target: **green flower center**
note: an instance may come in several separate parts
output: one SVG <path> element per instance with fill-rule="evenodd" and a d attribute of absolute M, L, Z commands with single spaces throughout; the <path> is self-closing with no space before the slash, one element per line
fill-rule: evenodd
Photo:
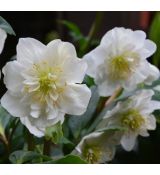
<path fill-rule="evenodd" d="M 121 123 L 125 126 L 132 130 L 136 130 L 140 128 L 144 122 L 144 118 L 143 117 L 139 112 L 138 110 L 132 109 L 128 111 L 127 112 L 122 114 Z"/>
<path fill-rule="evenodd" d="M 122 56 L 118 56 L 112 59 L 111 60 L 109 65 L 110 75 L 111 79 L 115 80 L 122 79 L 127 79 L 130 73 L 131 73 L 130 64 L 127 59 L 124 59 L 126 58 Z"/>
<path fill-rule="evenodd" d="M 66 85 L 65 81 L 63 80 L 62 79 L 62 75 L 63 71 L 62 71 L 61 67 L 57 66 L 53 66 L 48 63 L 44 61 L 41 62 L 33 65 L 33 67 L 28 71 L 29 75 L 28 82 L 26 82 L 24 88 L 25 92 L 29 93 L 32 92 L 33 99 L 37 101 L 38 100 L 41 102 L 45 102 L 47 98 L 48 99 L 51 98 L 55 100 L 53 101 L 56 101 L 60 93 L 63 92 Z"/>
<path fill-rule="evenodd" d="M 99 163 L 98 162 L 100 159 L 102 155 L 102 152 L 99 147 L 94 146 L 92 147 L 85 147 L 84 151 L 83 152 L 83 156 L 87 161 L 89 163 L 93 163 L 91 164 L 95 163 Z"/>

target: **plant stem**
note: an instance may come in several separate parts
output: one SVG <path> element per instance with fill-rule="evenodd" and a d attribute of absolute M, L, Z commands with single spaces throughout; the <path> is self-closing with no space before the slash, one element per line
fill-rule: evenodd
<path fill-rule="evenodd" d="M 101 98 L 99 104 L 100 102 L 100 108 L 97 106 L 96 112 L 95 112 L 91 121 L 89 124 L 90 128 L 89 126 L 88 133 L 89 133 L 93 131 L 96 125 L 101 119 L 100 117 L 97 121 L 97 117 L 99 113 L 100 114 L 104 108 L 108 106 L 119 96 L 123 89 L 122 87 L 118 87 L 112 95 L 113 96 L 110 96 L 106 101 L 106 98 Z"/>
<path fill-rule="evenodd" d="M 113 96 L 110 96 L 107 100 L 105 104 L 105 108 L 107 106 L 115 100 L 119 95 L 122 91 L 124 89 L 122 87 L 118 87 L 112 95 Z"/>
<path fill-rule="evenodd" d="M 12 139 L 13 136 L 15 131 L 16 131 L 17 127 L 20 122 L 19 118 L 18 120 L 15 121 L 15 125 L 14 125 L 10 134 L 8 138 L 9 143 L 11 143 Z"/>
<path fill-rule="evenodd" d="M 34 136 L 28 132 L 27 133 L 27 137 L 28 147 L 28 151 L 33 151 L 35 149 L 35 145 Z"/>
<path fill-rule="evenodd" d="M 49 156 L 50 155 L 51 143 L 50 141 L 45 139 L 44 142 L 43 153 L 44 155 L 48 155 Z"/>
<path fill-rule="evenodd" d="M 82 55 L 83 57 L 83 53 L 84 54 L 88 51 L 89 47 L 89 46 L 91 42 L 94 38 L 99 29 L 101 25 L 104 14 L 104 12 L 97 12 L 96 15 L 95 19 L 92 25 L 87 38 L 88 38 L 87 40 L 80 50 L 80 52 Z"/>

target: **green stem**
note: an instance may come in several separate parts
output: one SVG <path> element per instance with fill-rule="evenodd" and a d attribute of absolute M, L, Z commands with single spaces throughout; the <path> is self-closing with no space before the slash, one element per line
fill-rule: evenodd
<path fill-rule="evenodd" d="M 13 135 L 14 135 L 14 133 L 16 130 L 20 122 L 20 120 L 19 119 L 15 121 L 15 125 L 13 127 L 8 139 L 9 141 L 9 143 L 11 143 Z"/>
<path fill-rule="evenodd" d="M 33 151 L 35 149 L 35 145 L 34 136 L 28 132 L 27 133 L 27 139 L 28 147 L 28 151 Z"/>
<path fill-rule="evenodd" d="M 113 96 L 110 96 L 107 100 L 105 104 L 105 107 L 112 103 L 121 93 L 123 89 L 122 87 L 118 87 L 112 95 Z"/>
<path fill-rule="evenodd" d="M 108 107 L 113 101 L 114 103 L 114 101 L 121 93 L 123 89 L 122 87 L 118 87 L 112 95 L 113 96 L 110 96 L 106 101 L 106 98 L 100 98 L 100 102 L 98 103 L 100 103 L 100 107 L 97 106 L 96 112 L 95 112 L 91 121 L 89 124 L 90 128 L 89 126 L 88 133 L 92 132 L 95 128 L 95 127 L 101 119 L 100 117 L 97 121 L 97 117 L 99 113 L 100 114 L 104 108 Z"/>
<path fill-rule="evenodd" d="M 104 12 L 97 12 L 96 15 L 95 19 L 92 25 L 87 38 L 88 38 L 87 40 L 80 50 L 80 52 L 82 55 L 83 57 L 83 53 L 84 54 L 88 51 L 91 41 L 93 40 L 97 33 L 101 25 L 104 14 Z"/>
<path fill-rule="evenodd" d="M 48 155 L 49 156 L 50 155 L 51 143 L 49 140 L 44 139 L 44 144 L 43 151 L 43 155 Z"/>

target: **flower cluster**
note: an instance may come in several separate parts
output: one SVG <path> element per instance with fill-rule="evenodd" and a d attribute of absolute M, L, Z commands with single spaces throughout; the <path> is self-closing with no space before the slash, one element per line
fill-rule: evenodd
<path fill-rule="evenodd" d="M 158 69 L 153 65 L 149 63 L 147 59 L 156 51 L 156 44 L 150 40 L 146 38 L 146 34 L 142 31 L 134 31 L 130 29 L 120 28 L 116 27 L 105 34 L 100 43 L 96 48 L 85 55 L 82 59 L 78 58 L 75 48 L 70 42 L 64 42 L 59 39 L 54 40 L 45 45 L 33 38 L 20 38 L 17 47 L 17 51 L 16 60 L 6 63 L 2 71 L 4 76 L 3 81 L 8 91 L 1 97 L 1 106 L 7 110 L 13 117 L 17 117 L 21 122 L 34 136 L 39 137 L 45 136 L 46 132 L 49 127 L 53 127 L 54 132 L 61 128 L 66 116 L 87 114 L 88 105 L 91 97 L 91 90 L 84 82 L 84 77 L 89 76 L 94 79 L 95 85 L 98 89 L 99 96 L 107 97 L 102 109 L 106 110 L 104 115 L 98 121 L 95 127 L 84 131 L 75 140 L 76 145 L 70 154 L 78 155 L 89 163 L 104 163 L 112 160 L 115 154 L 117 145 L 121 145 L 127 151 L 132 151 L 139 135 L 145 137 L 149 136 L 148 130 L 156 130 L 156 119 L 152 112 L 160 108 L 160 102 L 153 99 L 154 91 L 150 88 L 146 88 L 159 78 L 160 74 Z M 2 51 L 7 34 L 3 29 L 0 29 L 0 54 Z M 116 99 L 120 93 L 115 93 L 118 89 L 125 94 L 130 92 L 130 94 L 121 99 Z M 107 106 L 114 101 L 114 103 L 108 111 Z M 94 118 L 99 117 L 96 110 Z M 139 88 L 140 83 L 145 87 Z"/>
<path fill-rule="evenodd" d="M 122 89 L 123 91 L 130 92 L 136 89 L 138 85 L 142 83 L 147 85 L 151 85 L 153 81 L 158 79 L 160 74 L 158 69 L 147 61 L 147 58 L 153 54 L 156 50 L 156 45 L 151 41 L 147 39 L 145 33 L 142 31 L 132 31 L 131 29 L 119 28 L 115 28 L 105 34 L 101 41 L 100 45 L 92 51 L 84 56 L 84 60 L 86 60 L 88 64 L 87 74 L 94 78 L 95 82 L 98 87 L 99 94 L 104 97 L 112 95 L 118 88 Z M 90 134 L 81 141 L 77 147 L 79 151 L 78 152 L 84 159 L 88 160 L 88 155 L 92 154 L 92 158 L 96 157 L 93 162 L 94 163 L 105 162 L 111 160 L 113 157 L 115 151 L 113 148 L 120 143 L 126 151 L 130 151 L 134 148 L 138 134 L 144 137 L 150 136 L 147 130 L 156 130 L 156 120 L 152 112 L 157 109 L 160 109 L 160 102 L 151 99 L 154 94 L 154 90 L 138 90 L 135 94 L 129 97 L 125 100 L 117 103 L 117 105 L 111 110 L 107 111 L 103 118 L 95 129 L 102 131 L 100 133 Z M 110 139 L 104 134 L 111 130 L 116 128 L 120 128 L 119 131 L 115 130 Z M 118 141 L 113 142 L 115 139 L 115 133 Z M 103 140 L 99 141 L 103 134 Z M 96 148 L 99 148 L 94 150 L 96 141 Z M 105 145 L 105 149 L 101 148 Z M 105 151 L 109 148 L 109 152 Z M 86 149 L 88 150 L 86 155 Z"/>

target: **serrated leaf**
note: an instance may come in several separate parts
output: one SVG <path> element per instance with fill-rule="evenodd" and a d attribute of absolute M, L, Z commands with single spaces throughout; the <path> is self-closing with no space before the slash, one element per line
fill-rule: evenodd
<path fill-rule="evenodd" d="M 47 140 L 51 140 L 52 142 L 56 144 L 60 142 L 60 141 L 63 136 L 62 126 L 60 122 L 58 122 L 58 123 L 50 127 L 46 128 L 45 136 Z"/>
<path fill-rule="evenodd" d="M 10 34 L 11 35 L 16 35 L 13 29 L 9 23 L 2 17 L 0 15 L 0 28 L 1 28 L 6 31 L 6 33 Z"/>

